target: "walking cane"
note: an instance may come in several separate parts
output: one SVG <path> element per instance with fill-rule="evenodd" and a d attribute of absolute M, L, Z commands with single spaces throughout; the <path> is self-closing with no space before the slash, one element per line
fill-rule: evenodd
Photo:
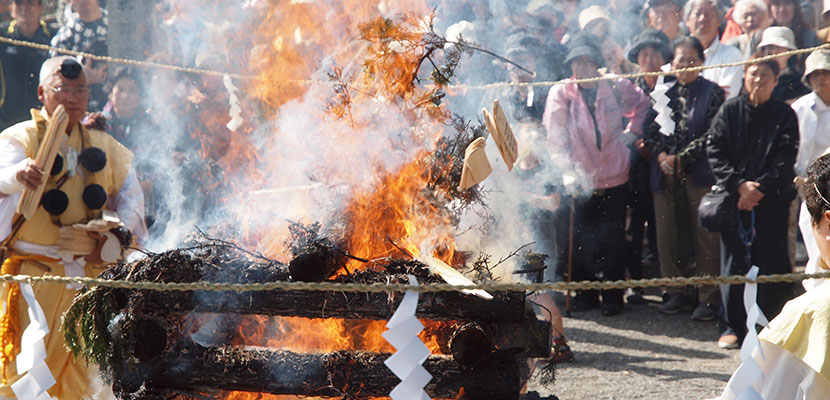
<path fill-rule="evenodd" d="M 575 208 L 575 199 L 571 195 L 570 202 L 569 234 L 568 241 L 568 255 L 567 276 L 566 280 L 569 284 L 572 280 L 573 264 L 573 252 L 574 230 Z M 571 318 L 571 289 L 568 287 L 567 292 L 565 310 L 565 316 Z"/>

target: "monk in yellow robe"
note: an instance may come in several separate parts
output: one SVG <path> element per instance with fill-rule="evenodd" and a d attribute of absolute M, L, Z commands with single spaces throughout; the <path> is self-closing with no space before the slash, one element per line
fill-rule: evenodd
<path fill-rule="evenodd" d="M 0 133 L 0 238 L 6 238 L 7 250 L 2 273 L 30 275 L 95 276 L 103 270 L 106 261 L 111 262 L 123 255 L 122 250 L 129 245 L 131 232 L 143 232 L 143 195 L 132 166 L 132 153 L 105 132 L 84 127 L 80 122 L 86 113 L 89 91 L 83 68 L 74 58 L 56 57 L 46 61 L 41 68 L 38 95 L 44 107 L 31 110 L 32 119 L 15 125 Z M 74 358 L 66 349 L 60 329 L 61 316 L 68 309 L 78 289 L 70 285 L 34 283 L 30 285 L 1 284 L 0 361 L 3 376 L 0 385 L 0 398 L 81 399 L 85 397 L 91 377 L 84 360 Z M 59 244 L 59 229 L 76 229 L 73 225 L 100 218 L 102 212 L 116 212 L 124 226 L 110 232 L 88 234 L 97 243 L 91 255 L 68 251 Z M 58 105 L 64 105 L 69 121 L 65 134 L 60 134 L 58 155 L 51 171 L 44 171 L 33 161 L 46 131 L 47 122 Z M 45 182 L 44 194 L 34 215 L 13 232 L 12 226 L 16 207 L 23 188 L 33 189 Z M 101 249 L 111 249 L 117 244 L 114 260 L 111 250 L 107 256 Z M 30 313 L 37 318 L 30 322 Z M 45 360 L 41 353 L 45 347 Z"/>

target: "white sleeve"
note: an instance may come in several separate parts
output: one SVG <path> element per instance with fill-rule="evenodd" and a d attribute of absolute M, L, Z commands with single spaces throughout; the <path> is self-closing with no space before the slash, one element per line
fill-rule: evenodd
<path fill-rule="evenodd" d="M 147 234 L 147 230 L 144 219 L 144 195 L 140 184 L 139 184 L 135 170 L 131 167 L 129 170 L 124 182 L 115 199 L 115 209 L 126 228 L 135 235 L 139 243 L 143 242 L 146 238 Z"/>
<path fill-rule="evenodd" d="M 10 234 L 12 221 L 23 187 L 16 179 L 17 172 L 24 166 L 27 159 L 25 152 L 25 148 L 18 142 L 14 140 L 4 138 L 0 140 L 0 238 L 4 239 Z"/>
<path fill-rule="evenodd" d="M 14 194 L 20 192 L 25 186 L 18 181 L 16 176 L 18 172 L 24 168 L 28 160 L 26 156 L 25 149 L 20 143 L 14 140 L 4 138 L 0 140 L 0 196 Z"/>
<path fill-rule="evenodd" d="M 732 98 L 740 94 L 743 83 L 744 72 L 743 67 L 739 66 L 725 67 L 721 78 L 721 82 L 718 82 L 719 86 L 728 87 L 729 91 L 728 98 Z M 731 62 L 741 61 L 740 59 Z"/>

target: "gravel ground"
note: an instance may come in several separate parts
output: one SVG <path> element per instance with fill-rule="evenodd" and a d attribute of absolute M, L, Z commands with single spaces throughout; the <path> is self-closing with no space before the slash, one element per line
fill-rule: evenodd
<path fill-rule="evenodd" d="M 648 303 L 643 305 L 627 305 L 623 313 L 613 317 L 604 317 L 599 310 L 575 313 L 564 321 L 566 335 L 575 354 L 575 361 L 559 365 L 555 387 L 543 390 L 535 381 L 528 386 L 530 390 L 537 390 L 544 395 L 556 394 L 561 400 L 574 399 L 705 399 L 717 397 L 733 372 L 740 363 L 738 350 L 723 350 L 716 345 L 717 331 L 714 322 L 692 322 L 689 312 L 669 316 L 658 313 L 659 296 L 647 295 Z"/>

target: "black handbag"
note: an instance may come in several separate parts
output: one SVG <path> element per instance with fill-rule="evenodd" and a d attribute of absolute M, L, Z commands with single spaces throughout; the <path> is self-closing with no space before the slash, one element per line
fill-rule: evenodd
<path fill-rule="evenodd" d="M 698 208 L 698 214 L 700 225 L 711 232 L 725 232 L 735 230 L 737 225 L 737 200 L 734 194 L 730 193 L 720 186 L 714 185 L 710 191 L 703 196 Z"/>

